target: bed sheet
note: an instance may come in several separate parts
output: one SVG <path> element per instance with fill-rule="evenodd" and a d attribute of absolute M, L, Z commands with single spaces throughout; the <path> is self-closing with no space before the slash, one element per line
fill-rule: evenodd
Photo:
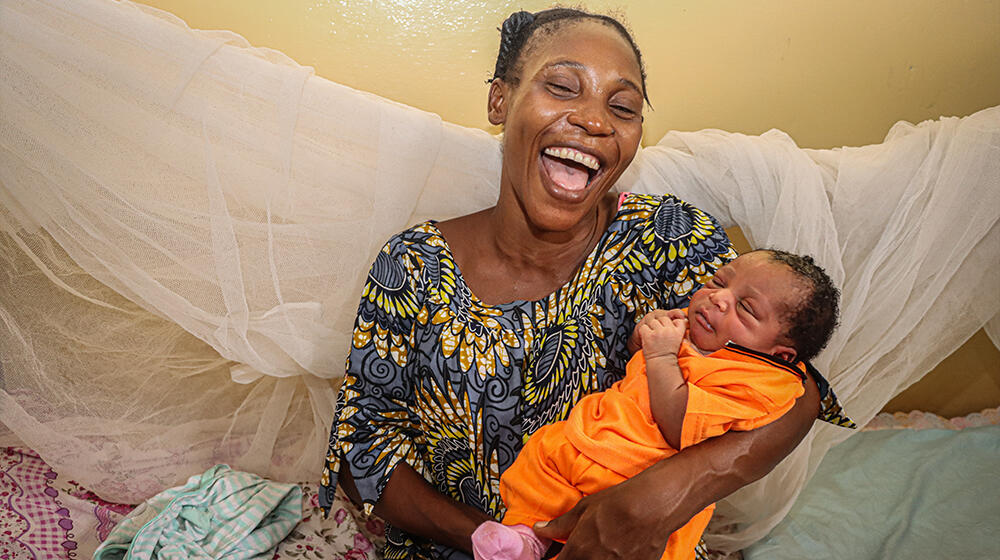
<path fill-rule="evenodd" d="M 811 558 L 890 559 L 933 558 L 1000 559 L 1000 540 L 996 537 L 1000 522 L 1000 485 L 996 484 L 1000 455 L 1000 416 L 996 408 L 953 420 L 922 413 L 880 415 L 864 430 L 830 450 L 786 517 L 766 537 L 742 551 L 746 560 L 773 560 Z"/>
<path fill-rule="evenodd" d="M 832 450 L 787 517 L 768 537 L 742 553 L 747 560 L 817 557 L 857 558 L 1000 557 L 1000 549 L 989 540 L 1000 523 L 1000 494 L 993 480 L 1000 457 L 1000 408 L 950 420 L 924 412 L 879 414 L 858 434 Z M 52 469 L 30 449 L 0 447 L 0 560 L 27 559 L 39 560 L 91 558 L 96 547 L 134 506 L 110 503 Z M 304 519 L 280 545 L 273 559 L 375 560 L 381 544 L 384 523 L 377 518 L 367 519 L 339 491 L 330 516 L 324 519 L 319 509 L 315 483 L 302 483 Z M 946 512 L 969 518 L 967 524 L 956 528 L 942 522 Z M 738 560 L 741 553 L 711 553 L 712 560 Z M 926 451 L 918 460 L 910 454 L 914 447 Z M 869 508 L 888 512 L 873 519 Z M 935 493 L 910 491 L 930 485 Z M 991 545 L 992 557 L 977 553 Z M 948 493 L 939 494 L 946 484 Z"/>
<path fill-rule="evenodd" d="M 132 509 L 134 505 L 110 503 L 54 470 L 28 448 L 0 448 L 0 560 L 71 560 L 91 558 L 98 545 Z M 384 526 L 382 520 L 365 518 L 340 492 L 329 517 L 324 519 L 319 509 L 315 483 L 299 483 L 303 490 L 303 519 L 277 549 L 273 559 L 374 560 L 380 547 Z"/>

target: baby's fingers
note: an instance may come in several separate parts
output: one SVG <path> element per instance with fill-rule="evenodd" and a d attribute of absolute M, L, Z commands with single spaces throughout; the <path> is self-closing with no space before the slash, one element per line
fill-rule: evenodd
<path fill-rule="evenodd" d="M 687 319 L 687 309 L 673 309 L 667 310 L 667 316 L 671 319 L 675 319 L 680 318 Z"/>

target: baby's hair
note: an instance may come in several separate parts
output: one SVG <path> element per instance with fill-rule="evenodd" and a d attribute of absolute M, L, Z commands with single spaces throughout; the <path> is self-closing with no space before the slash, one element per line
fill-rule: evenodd
<path fill-rule="evenodd" d="M 537 31 L 552 33 L 566 23 L 588 20 L 595 21 L 610 27 L 619 33 L 629 44 L 637 60 L 640 70 L 643 98 L 649 103 L 646 87 L 646 75 L 640 50 L 626 27 L 615 18 L 607 15 L 595 14 L 572 8 L 552 8 L 534 13 L 519 11 L 512 14 L 504 21 L 500 29 L 501 39 L 493 76 L 488 82 L 498 79 L 514 86 L 518 85 L 520 74 L 522 57 Z"/>
<path fill-rule="evenodd" d="M 762 249 L 761 251 L 768 253 L 772 260 L 786 265 L 793 272 L 810 288 L 810 293 L 803 296 L 797 305 L 788 309 L 786 320 L 788 325 L 787 335 L 796 351 L 798 360 L 807 361 L 813 359 L 827 344 L 838 324 L 840 292 L 826 273 L 810 256 L 804 256 L 776 249 Z"/>

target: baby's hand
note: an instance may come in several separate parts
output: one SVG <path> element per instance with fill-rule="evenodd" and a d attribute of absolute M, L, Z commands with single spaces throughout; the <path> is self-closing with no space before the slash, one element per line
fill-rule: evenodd
<path fill-rule="evenodd" d="M 671 310 L 665 313 L 656 315 L 651 317 L 652 313 L 643 318 L 637 330 L 639 334 L 644 355 L 647 361 L 654 358 L 666 356 L 676 356 L 683 340 L 687 327 L 687 321 L 686 314 L 680 310 Z"/>
<path fill-rule="evenodd" d="M 650 325 L 655 321 L 658 325 L 661 320 L 687 319 L 686 309 L 655 309 L 644 316 L 633 331 L 627 343 L 627 349 L 630 355 L 635 353 L 644 347 L 643 341 L 640 335 L 640 330 L 643 325 Z"/>

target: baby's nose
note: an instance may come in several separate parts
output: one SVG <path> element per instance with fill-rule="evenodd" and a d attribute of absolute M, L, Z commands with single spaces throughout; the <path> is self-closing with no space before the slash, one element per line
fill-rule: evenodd
<path fill-rule="evenodd" d="M 710 296 L 710 300 L 718 307 L 721 312 L 726 312 L 730 305 L 728 295 L 725 290 L 718 290 L 720 291 L 713 292 Z"/>

